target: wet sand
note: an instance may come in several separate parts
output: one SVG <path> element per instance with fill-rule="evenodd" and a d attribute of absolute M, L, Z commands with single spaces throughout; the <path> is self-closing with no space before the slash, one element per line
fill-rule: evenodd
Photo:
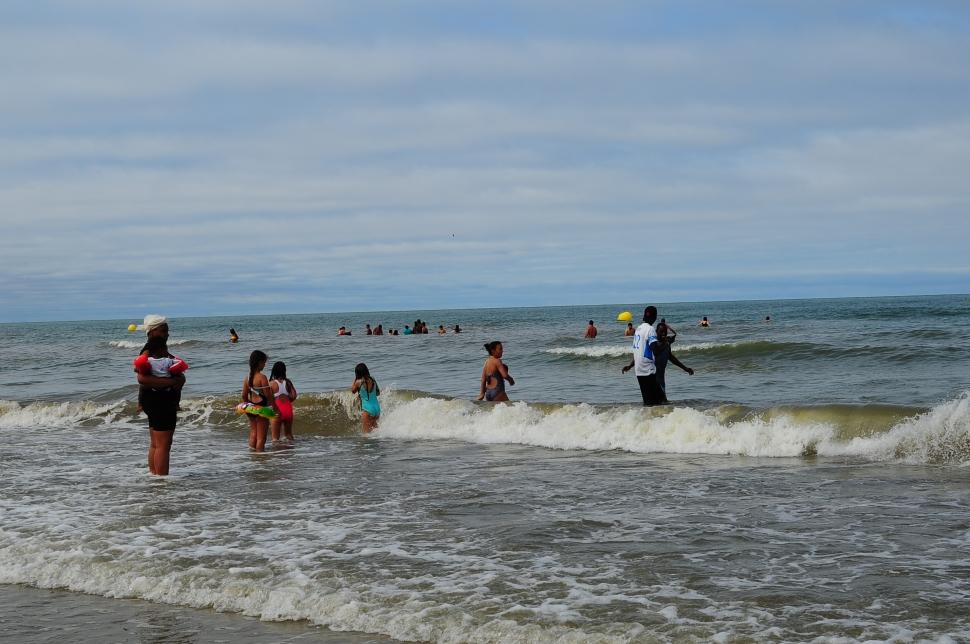
<path fill-rule="evenodd" d="M 160 604 L 137 600 L 107 598 L 60 590 L 47 590 L 18 585 L 0 584 L 0 641 L 15 642 L 19 644 L 52 644 L 96 642 L 102 644 L 122 642 L 181 644 L 210 643 L 250 644 L 268 642 L 342 644 L 388 643 L 396 641 L 386 637 L 353 633 L 339 633 L 304 622 L 265 622 L 239 615 Z"/>

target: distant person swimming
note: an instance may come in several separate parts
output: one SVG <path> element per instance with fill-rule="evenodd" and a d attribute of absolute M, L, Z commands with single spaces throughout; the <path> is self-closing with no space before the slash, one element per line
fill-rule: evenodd
<path fill-rule="evenodd" d="M 509 400 L 505 390 L 505 382 L 512 386 L 516 383 L 509 373 L 508 368 L 502 361 L 504 350 L 502 343 L 498 341 L 493 341 L 483 345 L 489 355 L 484 364 L 480 382 L 480 392 L 477 400 L 484 400 L 492 402 L 500 402 Z"/>
<path fill-rule="evenodd" d="M 628 337 L 630 336 L 634 336 L 635 334 L 635 330 L 633 326 L 631 321 L 628 325 L 625 331 L 624 335 Z"/>
<path fill-rule="evenodd" d="M 365 363 L 358 363 L 355 368 L 355 379 L 350 390 L 359 397 L 361 410 L 362 428 L 363 433 L 367 434 L 377 427 L 381 411 L 379 400 L 380 390 L 378 384 L 371 376 Z"/>
<path fill-rule="evenodd" d="M 229 335 L 231 344 L 232 343 L 236 343 L 239 341 L 239 337 L 237 333 L 234 328 L 231 327 L 229 330 Z"/>
<path fill-rule="evenodd" d="M 710 325 L 710 324 L 707 316 L 704 316 L 700 322 L 699 321 L 698 326 L 706 328 L 711 326 Z"/>
<path fill-rule="evenodd" d="M 589 322 L 585 332 L 585 339 L 595 339 L 597 336 L 597 329 L 594 324 L 594 320 L 589 320 Z"/>

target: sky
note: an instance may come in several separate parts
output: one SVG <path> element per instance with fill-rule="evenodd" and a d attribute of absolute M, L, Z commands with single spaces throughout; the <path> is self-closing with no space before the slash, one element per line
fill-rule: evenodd
<path fill-rule="evenodd" d="M 502 0 L 476 1 L 147 0 L 13 1 L 0 7 L 0 321 L 139 319 L 147 312 L 189 316 L 959 293 L 970 289 L 970 2 L 941 0 L 639 1 Z"/>

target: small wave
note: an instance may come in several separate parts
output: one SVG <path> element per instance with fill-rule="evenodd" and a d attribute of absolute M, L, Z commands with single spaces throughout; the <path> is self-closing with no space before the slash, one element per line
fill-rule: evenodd
<path fill-rule="evenodd" d="M 553 355 L 587 358 L 618 357 L 627 356 L 631 353 L 630 346 L 626 345 L 621 346 L 611 345 L 604 346 L 572 347 L 561 347 L 546 349 L 545 353 Z"/>
<path fill-rule="evenodd" d="M 765 341 L 719 343 L 713 342 L 687 343 L 676 343 L 671 346 L 676 354 L 707 354 L 726 357 L 735 357 L 756 356 L 785 351 L 802 351 L 813 348 L 813 345 L 802 343 L 778 343 Z M 557 347 L 544 350 L 544 352 L 551 355 L 589 359 L 624 357 L 631 355 L 631 348 L 629 344 L 617 345 L 584 346 L 578 347 Z"/>
<path fill-rule="evenodd" d="M 107 345 L 115 348 L 132 349 L 141 349 L 145 344 L 145 339 L 140 339 L 138 340 L 116 340 L 108 341 Z M 196 344 L 198 342 L 190 339 L 170 339 L 167 343 L 168 346 L 176 346 Z"/>
<path fill-rule="evenodd" d="M 518 444 L 565 450 L 622 450 L 637 453 L 661 453 L 793 457 L 807 456 L 854 457 L 877 461 L 955 465 L 970 464 L 970 393 L 927 410 L 908 407 L 835 405 L 806 407 L 789 406 L 758 410 L 728 405 L 706 410 L 683 407 L 644 408 L 633 405 L 601 405 L 521 402 L 493 405 L 402 390 L 382 394 L 382 420 L 375 436 L 389 438 L 466 441 L 487 444 Z M 111 402 L 88 401 L 20 403 L 0 400 L 0 429 L 88 427 L 143 422 L 131 400 Z M 346 391 L 301 395 L 294 405 L 298 435 L 349 436 L 360 432 L 360 410 L 356 398 Z M 246 421 L 234 413 L 235 396 L 182 399 L 179 428 L 236 429 Z"/>
<path fill-rule="evenodd" d="M 664 408 L 644 409 L 636 406 L 538 405 L 521 402 L 488 407 L 461 400 L 437 400 L 422 398 L 403 404 L 389 405 L 376 435 L 412 439 L 455 439 L 487 444 L 504 443 L 573 450 L 621 450 L 638 453 L 737 455 L 757 457 L 856 457 L 869 460 L 962 465 L 970 462 L 970 399 L 967 395 L 924 412 L 904 407 L 860 407 L 782 408 L 738 413 L 738 407 L 703 411 L 690 408 Z"/>

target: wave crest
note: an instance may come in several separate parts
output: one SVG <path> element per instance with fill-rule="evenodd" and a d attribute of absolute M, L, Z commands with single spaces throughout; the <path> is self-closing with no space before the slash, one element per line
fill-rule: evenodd
<path fill-rule="evenodd" d="M 847 457 L 871 460 L 970 466 L 970 393 L 927 410 L 907 407 L 834 405 L 810 407 L 789 406 L 758 410 L 728 405 L 706 410 L 683 407 L 644 408 L 633 405 L 550 404 L 519 402 L 495 405 L 401 390 L 382 394 L 383 413 L 375 437 L 432 440 L 458 440 L 486 444 L 518 444 L 565 450 L 622 450 L 637 453 L 736 455 L 756 457 Z M 49 429 L 114 425 L 144 425 L 144 417 L 137 414 L 134 401 L 121 400 L 113 402 L 85 401 L 20 403 L 0 400 L 0 429 Z M 347 436 L 360 432 L 360 409 L 355 397 L 346 391 L 301 395 L 295 404 L 295 432 L 300 435 Z M 179 423 L 180 429 L 237 429 L 246 422 L 234 412 L 236 397 L 209 396 L 183 400 Z"/>

